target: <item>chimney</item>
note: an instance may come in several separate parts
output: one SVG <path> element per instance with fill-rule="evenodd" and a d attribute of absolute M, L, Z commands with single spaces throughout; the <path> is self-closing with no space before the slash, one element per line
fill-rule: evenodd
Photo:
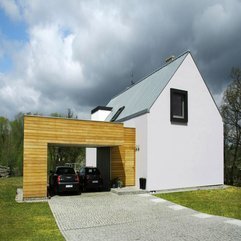
<path fill-rule="evenodd" d="M 175 57 L 176 56 L 172 55 L 170 56 L 167 58 L 166 58 L 165 62 L 168 63 L 172 62 L 175 58 Z"/>

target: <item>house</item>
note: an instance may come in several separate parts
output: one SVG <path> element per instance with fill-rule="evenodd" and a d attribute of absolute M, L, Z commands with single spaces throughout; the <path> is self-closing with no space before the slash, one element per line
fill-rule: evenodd
<path fill-rule="evenodd" d="M 171 60 L 163 66 L 111 99 L 109 103 L 105 106 L 99 106 L 92 110 L 91 117 L 92 120 L 115 122 L 123 122 L 125 127 L 131 127 L 136 129 L 136 154 L 135 177 L 135 185 L 139 187 L 139 178 L 143 177 L 146 178 L 146 190 L 160 190 L 217 185 L 223 184 L 223 124 L 221 116 L 217 107 L 196 65 L 190 52 L 188 51 L 176 58 Z M 95 165 L 95 149 L 88 149 L 86 156 L 86 165 Z"/>

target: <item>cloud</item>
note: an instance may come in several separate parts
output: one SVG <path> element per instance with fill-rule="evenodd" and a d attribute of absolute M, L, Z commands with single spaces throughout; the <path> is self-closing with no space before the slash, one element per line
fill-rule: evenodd
<path fill-rule="evenodd" d="M 45 114 L 53 112 L 66 112 L 66 108 L 71 108 L 77 112 L 81 118 L 88 118 L 90 109 L 98 105 L 105 105 L 111 97 L 127 87 L 132 80 L 136 81 L 164 64 L 165 58 L 171 55 L 178 55 L 187 50 L 191 50 L 200 70 L 216 99 L 220 102 L 221 94 L 229 79 L 229 73 L 232 66 L 240 66 L 241 36 L 239 29 L 241 22 L 240 12 L 241 4 L 238 0 L 226 1 L 207 1 L 195 2 L 190 0 L 184 1 L 127 1 L 66 1 L 62 0 L 45 2 L 40 0 L 30 1 L 5 1 L 1 0 L 0 5 L 9 16 L 16 21 L 24 21 L 27 27 L 28 40 L 24 42 L 9 40 L 4 37 L 0 40 L 0 55 L 6 55 L 11 56 L 13 67 L 11 72 L 0 74 L 0 95 L 1 103 L 0 112 L 5 113 L 10 117 L 19 112 L 41 112 Z"/>
<path fill-rule="evenodd" d="M 196 50 L 196 54 L 199 60 L 204 73 L 214 91 L 221 91 L 226 84 L 227 79 L 229 79 L 229 73 L 232 67 L 241 64 L 240 60 L 241 44 L 241 35 L 239 32 L 241 21 L 240 15 L 241 9 L 241 5 L 240 1 L 223 1 L 221 2 L 214 3 L 206 8 L 200 14 L 198 18 L 196 18 L 193 27 L 193 34 L 194 38 L 193 45 Z"/>
<path fill-rule="evenodd" d="M 57 26 L 49 25 L 51 26 L 36 26 L 30 30 L 30 41 L 24 46 L 12 55 L 15 65 L 15 72 L 5 78 L 5 86 L 1 88 L 2 93 L 2 97 L 12 104 L 16 111 L 25 111 L 51 113 L 49 112 L 59 111 L 63 112 L 70 107 L 71 93 L 81 86 L 83 83 L 82 69 L 79 63 L 72 59 L 72 44 L 74 36 L 72 35 L 64 36 L 63 34 Z M 15 95 L 16 106 L 13 101 L 11 101 Z M 2 75 L 2 82 L 5 75 Z M 56 105 L 55 100 L 58 104 Z"/>
<path fill-rule="evenodd" d="M 21 19 L 21 15 L 19 10 L 20 10 L 18 5 L 17 4 L 15 0 L 0 0 L 0 7 L 2 7 L 6 13 L 12 20 L 17 21 Z"/>

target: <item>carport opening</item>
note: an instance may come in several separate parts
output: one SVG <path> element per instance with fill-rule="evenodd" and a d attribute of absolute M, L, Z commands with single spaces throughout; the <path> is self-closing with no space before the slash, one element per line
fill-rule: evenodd
<path fill-rule="evenodd" d="M 111 183 L 111 155 L 110 151 L 111 147 L 90 146 L 82 145 L 76 145 L 58 144 L 52 143 L 48 145 L 48 166 L 47 170 L 48 180 L 49 180 L 50 171 L 54 171 L 57 166 L 69 166 L 74 168 L 75 172 L 79 172 L 82 167 L 88 166 L 97 167 L 100 171 L 101 175 L 103 179 L 103 186 L 102 191 L 110 191 Z M 87 148 L 92 151 L 92 155 L 88 158 L 88 162 L 86 162 L 86 153 Z"/>
<path fill-rule="evenodd" d="M 74 168 L 76 172 L 79 171 L 80 167 L 85 166 L 86 148 L 82 146 L 78 145 L 67 145 L 53 144 L 49 144 L 48 147 L 48 175 L 50 172 L 50 170 L 55 170 L 56 166 L 69 166 Z"/>

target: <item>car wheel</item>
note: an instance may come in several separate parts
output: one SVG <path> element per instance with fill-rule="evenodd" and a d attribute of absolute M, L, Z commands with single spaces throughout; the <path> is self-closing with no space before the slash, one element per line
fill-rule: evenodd
<path fill-rule="evenodd" d="M 81 195 L 81 190 L 80 189 L 76 192 L 78 194 L 76 195 Z"/>
<path fill-rule="evenodd" d="M 50 188 L 49 189 L 49 193 L 48 193 L 50 197 L 54 196 L 54 191 L 52 187 Z"/>

